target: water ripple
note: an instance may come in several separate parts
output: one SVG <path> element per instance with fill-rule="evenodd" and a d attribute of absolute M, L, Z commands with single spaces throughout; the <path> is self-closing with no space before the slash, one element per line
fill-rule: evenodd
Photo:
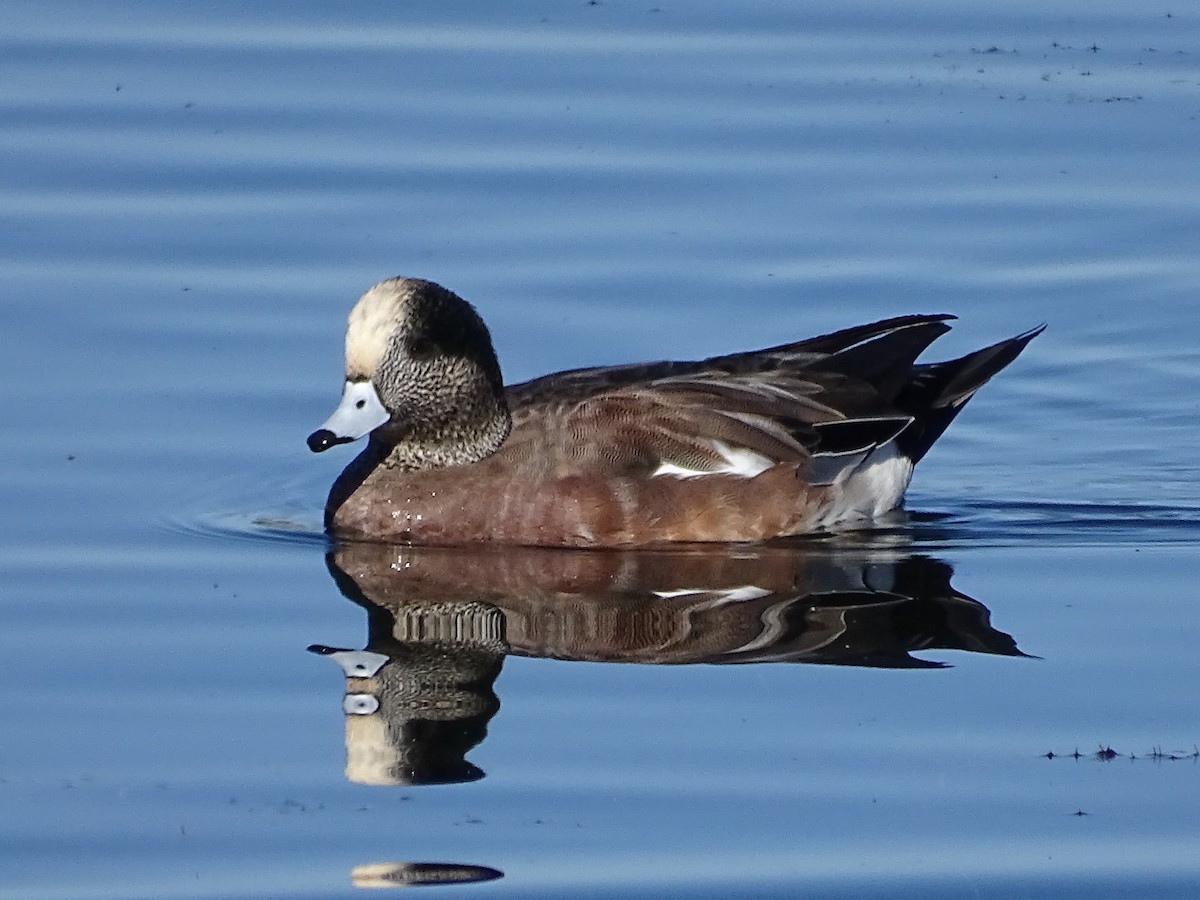
<path fill-rule="evenodd" d="M 908 545 L 962 549 L 992 547 L 1060 546 L 1065 547 L 1200 543 L 1200 510 L 1194 507 L 1138 503 L 1105 504 L 1028 501 L 963 501 L 948 509 L 911 511 L 879 522 L 874 527 L 825 535 L 804 536 L 782 542 L 842 550 L 848 544 L 865 549 L 895 549 Z M 161 524 L 168 531 L 182 535 L 229 542 L 260 542 L 325 547 L 331 543 L 322 526 L 320 510 L 291 507 L 284 509 L 233 510 L 221 509 L 185 512 L 166 518 Z"/>
<path fill-rule="evenodd" d="M 256 513 L 225 511 L 188 517 L 182 516 L 168 518 L 160 524 L 167 530 L 181 535 L 221 541 L 282 543 L 307 546 L 327 546 L 328 540 L 319 523 L 319 516 L 309 518 L 263 512 Z"/>
<path fill-rule="evenodd" d="M 1200 540 L 1200 510 L 1193 506 L 1140 503 L 1084 503 L 1027 501 L 962 501 L 950 510 L 940 513 L 914 513 L 909 516 L 915 542 L 957 546 L 1076 546 L 1170 544 L 1191 543 Z"/>

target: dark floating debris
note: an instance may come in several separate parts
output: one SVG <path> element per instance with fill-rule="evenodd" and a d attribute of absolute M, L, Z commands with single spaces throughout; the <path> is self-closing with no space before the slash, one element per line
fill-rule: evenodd
<path fill-rule="evenodd" d="M 1136 754 L 1131 753 L 1127 754 L 1118 752 L 1109 745 L 1100 745 L 1094 753 L 1088 754 L 1082 753 L 1077 749 L 1068 754 L 1049 751 L 1041 755 L 1048 760 L 1071 758 L 1077 760 L 1089 758 L 1099 761 L 1107 762 L 1119 758 L 1132 760 L 1147 759 L 1160 762 L 1186 760 L 1200 761 L 1200 745 L 1194 745 L 1192 751 L 1166 751 L 1157 745 L 1148 753 L 1140 757 Z"/>

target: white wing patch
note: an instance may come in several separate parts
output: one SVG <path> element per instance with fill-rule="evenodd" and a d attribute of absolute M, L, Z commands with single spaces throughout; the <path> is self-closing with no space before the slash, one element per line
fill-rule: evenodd
<path fill-rule="evenodd" d="M 740 587 L 717 590 L 706 588 L 687 588 L 652 592 L 658 597 L 664 599 L 673 599 L 681 597 L 711 597 L 714 601 L 713 606 L 757 599 L 767 595 L 772 592 L 754 585 L 745 585 Z"/>
<path fill-rule="evenodd" d="M 732 447 L 721 441 L 715 440 L 710 443 L 714 451 L 724 460 L 723 464 L 711 469 L 697 469 L 685 467 L 666 460 L 652 473 L 652 477 L 667 476 L 686 478 L 714 475 L 731 475 L 748 478 L 755 477 L 775 465 L 775 461 L 761 454 L 743 447 Z"/>

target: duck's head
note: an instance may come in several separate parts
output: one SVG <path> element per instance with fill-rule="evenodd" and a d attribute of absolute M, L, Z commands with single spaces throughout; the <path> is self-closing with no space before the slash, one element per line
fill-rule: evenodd
<path fill-rule="evenodd" d="M 395 278 L 380 282 L 362 295 L 349 314 L 345 346 L 346 379 L 340 404 L 322 427 L 307 437 L 308 446 L 314 453 L 370 435 L 391 445 L 408 445 L 423 457 L 413 464 L 446 464 L 484 456 L 493 451 L 507 434 L 509 418 L 503 397 L 502 377 L 487 328 L 471 304 L 435 283 L 419 279 Z"/>

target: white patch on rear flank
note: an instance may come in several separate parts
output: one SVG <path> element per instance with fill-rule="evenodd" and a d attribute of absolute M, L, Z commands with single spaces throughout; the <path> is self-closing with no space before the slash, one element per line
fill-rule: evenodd
<path fill-rule="evenodd" d="M 850 469 L 831 486 L 832 502 L 814 524 L 820 526 L 836 525 L 840 522 L 873 518 L 895 509 L 901 502 L 912 476 L 914 462 L 897 451 L 894 442 L 874 450 L 858 467 Z"/>
<path fill-rule="evenodd" d="M 375 372 L 397 327 L 404 315 L 404 305 L 408 295 L 402 279 L 391 279 L 377 284 L 363 294 L 349 313 L 345 345 L 346 373 L 348 377 L 372 377 Z"/>
<path fill-rule="evenodd" d="M 698 469 L 685 467 L 666 460 L 652 473 L 652 477 L 667 476 L 686 478 L 714 475 L 731 475 L 748 478 L 755 477 L 775 465 L 775 461 L 761 454 L 743 447 L 732 447 L 720 440 L 714 440 L 710 442 L 714 451 L 725 461 L 712 469 Z"/>

